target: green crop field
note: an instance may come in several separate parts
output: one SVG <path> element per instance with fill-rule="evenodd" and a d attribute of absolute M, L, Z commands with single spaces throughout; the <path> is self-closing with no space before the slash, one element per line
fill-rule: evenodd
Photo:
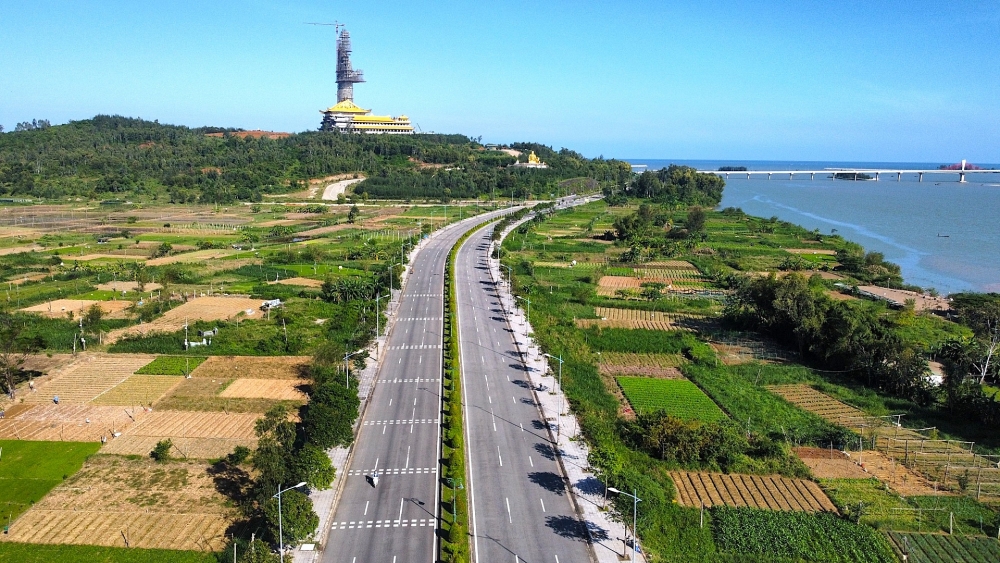
<path fill-rule="evenodd" d="M 22 441 L 18 440 L 0 440 L 0 504 L 0 510 L 3 514 L 4 526 L 8 518 L 15 519 L 52 489 L 70 475 L 80 469 L 85 459 L 99 449 L 100 443 Z"/>
<path fill-rule="evenodd" d="M 204 357 L 167 356 L 158 356 L 155 360 L 135 372 L 135 373 L 145 375 L 176 375 L 178 376 L 187 375 L 208 358 Z"/>
<path fill-rule="evenodd" d="M 914 563 L 941 563 L 957 561 L 968 563 L 994 563 L 1000 560 L 1000 542 L 994 538 L 982 536 L 976 537 L 967 537 L 952 535 L 889 532 L 889 536 L 898 552 L 908 555 L 908 561 Z"/>
<path fill-rule="evenodd" d="M 710 422 L 725 418 L 725 415 L 713 401 L 694 384 L 686 380 L 674 380 L 639 377 L 619 377 L 617 380 L 633 409 L 640 414 L 660 411 L 687 420 L 694 419 Z"/>
<path fill-rule="evenodd" d="M 717 507 L 712 509 L 712 527 L 717 548 L 724 553 L 757 555 L 763 561 L 785 558 L 797 561 L 832 563 L 888 563 L 897 561 L 885 537 L 869 527 L 851 522 L 831 513 L 810 513 L 742 508 Z"/>
<path fill-rule="evenodd" d="M 152 549 L 122 548 L 79 545 L 55 545 L 12 543 L 0 543 L 0 563 L 47 563 L 55 561 L 63 563 L 214 563 L 218 561 L 217 554 L 193 551 L 183 551 Z"/>

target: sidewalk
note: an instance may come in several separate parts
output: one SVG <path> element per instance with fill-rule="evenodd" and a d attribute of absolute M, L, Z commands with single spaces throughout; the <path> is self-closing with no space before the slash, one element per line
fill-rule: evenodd
<path fill-rule="evenodd" d="M 531 325 L 527 323 L 524 312 L 511 294 L 509 285 L 501 278 L 499 261 L 491 258 L 489 262 L 491 274 L 496 282 L 502 305 L 528 372 L 533 388 L 543 385 L 544 391 L 535 393 L 545 420 L 549 422 L 550 433 L 556 442 L 562 465 L 570 483 L 578 512 L 586 524 L 594 552 L 599 563 L 619 563 L 630 560 L 631 554 L 623 543 L 626 533 L 624 525 L 611 520 L 609 513 L 601 510 L 605 503 L 605 486 L 591 471 L 588 462 L 589 449 L 584 439 L 575 439 L 580 432 L 576 417 L 569 413 L 568 404 L 558 384 L 558 364 L 552 365 L 552 372 L 547 374 L 545 358 L 536 343 L 528 335 L 532 333 Z M 501 240 L 516 227 L 532 218 L 530 214 L 525 218 L 509 227 L 502 233 Z M 644 554 L 636 553 L 635 561 L 646 562 Z"/>

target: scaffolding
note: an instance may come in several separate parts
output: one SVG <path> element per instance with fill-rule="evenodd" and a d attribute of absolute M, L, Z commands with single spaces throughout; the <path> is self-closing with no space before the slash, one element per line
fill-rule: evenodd
<path fill-rule="evenodd" d="M 336 81 L 338 86 L 337 99 L 338 103 L 346 100 L 353 101 L 353 84 L 364 82 L 362 70 L 353 70 L 350 58 L 352 52 L 350 34 L 346 29 L 340 31 L 337 43 L 337 58 Z"/>

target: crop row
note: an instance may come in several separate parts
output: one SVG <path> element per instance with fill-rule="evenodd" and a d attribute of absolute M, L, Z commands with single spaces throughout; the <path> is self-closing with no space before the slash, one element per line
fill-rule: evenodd
<path fill-rule="evenodd" d="M 710 422 L 725 418 L 724 414 L 715 403 L 694 384 L 684 379 L 663 379 L 640 377 L 619 377 L 617 380 L 624 394 L 634 410 L 641 414 L 659 411 L 688 420 L 694 419 Z"/>

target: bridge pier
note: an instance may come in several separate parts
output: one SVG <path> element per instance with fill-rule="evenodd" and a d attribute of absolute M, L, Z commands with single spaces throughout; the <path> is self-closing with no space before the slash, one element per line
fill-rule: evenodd
<path fill-rule="evenodd" d="M 875 175 L 875 180 L 876 182 L 879 181 L 879 172 L 876 172 Z"/>
<path fill-rule="evenodd" d="M 919 172 L 918 175 L 918 182 L 922 182 L 923 180 L 923 175 L 925 175 L 921 172 Z"/>
<path fill-rule="evenodd" d="M 814 180 L 815 176 L 815 173 L 811 173 L 810 175 L 810 177 L 811 175 L 810 180 Z"/>
<path fill-rule="evenodd" d="M 959 175 L 959 183 L 966 183 L 965 172 L 960 172 Z"/>
<path fill-rule="evenodd" d="M 771 180 L 772 173 L 769 172 L 768 175 L 768 180 Z"/>
<path fill-rule="evenodd" d="M 897 175 L 897 182 L 900 182 L 901 180 L 901 172 L 898 172 Z"/>
<path fill-rule="evenodd" d="M 747 172 L 747 179 L 748 181 L 751 177 L 751 176 L 750 172 Z"/>
<path fill-rule="evenodd" d="M 793 178 L 793 174 L 791 171 L 789 174 L 789 180 L 792 180 Z"/>

